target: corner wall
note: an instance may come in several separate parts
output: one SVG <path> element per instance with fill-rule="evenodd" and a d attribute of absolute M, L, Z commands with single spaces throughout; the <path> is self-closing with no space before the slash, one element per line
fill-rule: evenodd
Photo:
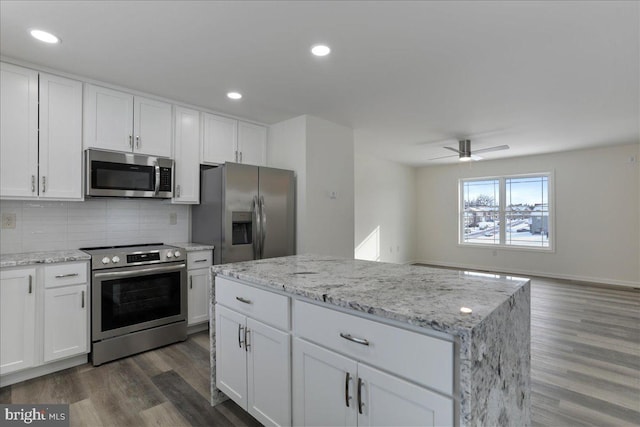
<path fill-rule="evenodd" d="M 417 226 L 418 234 L 417 257 L 420 262 L 438 265 L 499 271 L 632 286 L 640 285 L 640 182 L 638 162 L 639 144 L 631 144 L 603 148 L 446 166 L 419 168 L 417 175 Z M 555 219 L 556 241 L 554 254 L 528 250 L 500 249 L 488 248 L 474 248 L 458 246 L 458 179 L 465 178 L 542 172 L 555 171 Z"/>

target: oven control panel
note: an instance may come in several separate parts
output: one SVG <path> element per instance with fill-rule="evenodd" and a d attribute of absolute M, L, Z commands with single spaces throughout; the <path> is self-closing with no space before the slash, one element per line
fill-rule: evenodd
<path fill-rule="evenodd" d="M 152 253 L 140 253 L 127 255 L 127 263 L 137 263 L 141 262 L 160 261 L 160 252 L 154 252 Z"/>
<path fill-rule="evenodd" d="M 167 245 L 147 245 L 145 246 L 130 246 L 114 247 L 92 248 L 85 248 L 84 250 L 92 255 L 92 269 L 97 270 L 138 265 L 165 263 L 174 263 L 182 261 L 186 261 L 186 256 L 180 248 Z"/>

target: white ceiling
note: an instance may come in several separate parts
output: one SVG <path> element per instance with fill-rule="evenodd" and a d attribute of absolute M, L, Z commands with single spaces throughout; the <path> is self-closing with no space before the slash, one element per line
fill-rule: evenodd
<path fill-rule="evenodd" d="M 426 159 L 452 154 L 441 146 L 456 146 L 455 138 L 471 137 L 473 150 L 507 143 L 512 149 L 485 154 L 484 158 L 499 158 L 640 141 L 640 51 L 639 2 L 507 2 L 469 2 L 227 1 L 0 1 L 0 53 L 5 58 L 13 58 L 269 124 L 307 113 L 354 128 L 357 138 L 379 156 L 414 165 L 439 164 Z M 46 29 L 61 37 L 62 43 L 53 47 L 36 41 L 27 34 L 30 28 Z M 310 56 L 309 47 L 320 41 L 330 45 L 333 53 L 324 59 Z M 233 88 L 245 94 L 240 102 L 227 100 L 224 95 Z"/>

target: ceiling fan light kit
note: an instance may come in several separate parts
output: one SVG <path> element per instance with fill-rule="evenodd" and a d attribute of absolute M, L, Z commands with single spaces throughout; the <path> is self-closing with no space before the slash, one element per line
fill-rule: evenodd
<path fill-rule="evenodd" d="M 472 160 L 471 155 L 471 141 L 468 139 L 464 140 L 460 140 L 459 143 L 459 161 L 463 161 L 464 162 Z"/>
<path fill-rule="evenodd" d="M 460 161 L 467 162 L 473 160 L 480 160 L 483 158 L 471 153 L 471 139 L 463 139 L 458 141 L 460 147 L 457 149 L 450 147 L 445 146 L 441 148 L 443 148 L 455 152 L 458 156 Z M 501 145 L 497 146 L 491 147 L 475 150 L 475 153 L 489 152 L 509 149 L 509 145 Z M 444 156 L 429 159 L 427 160 L 437 160 L 446 158 L 454 156 Z"/>

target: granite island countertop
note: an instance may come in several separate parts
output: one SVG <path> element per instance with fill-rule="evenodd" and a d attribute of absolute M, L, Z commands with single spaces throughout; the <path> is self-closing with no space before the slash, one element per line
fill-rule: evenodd
<path fill-rule="evenodd" d="M 28 252 L 23 253 L 3 254 L 0 255 L 0 266 L 1 268 L 39 264 L 46 264 L 66 262 L 91 260 L 91 256 L 83 251 L 77 250 L 54 250 L 50 251 Z"/>
<path fill-rule="evenodd" d="M 466 335 L 485 318 L 519 289 L 529 283 L 529 279 L 509 276 L 436 268 L 345 259 L 327 256 L 299 255 L 285 257 L 212 266 L 213 273 L 239 279 L 247 282 L 334 305 L 455 335 Z M 463 307 L 470 308 L 472 313 L 466 314 L 459 311 Z"/>
<path fill-rule="evenodd" d="M 201 251 L 210 250 L 214 250 L 214 245 L 200 243 L 192 242 L 180 242 L 176 243 L 168 243 L 168 245 L 175 246 L 183 249 L 187 252 Z"/>
<path fill-rule="evenodd" d="M 336 306 L 390 320 L 413 325 L 453 336 L 455 343 L 457 393 L 454 397 L 457 405 L 456 425 L 467 426 L 502 425 L 517 426 L 531 426 L 530 394 L 530 280 L 526 278 L 447 269 L 364 261 L 317 255 L 298 255 L 286 257 L 211 266 L 212 274 L 233 278 L 248 284 L 318 301 L 329 307 Z M 210 318 L 211 373 L 212 377 L 211 404 L 221 402 L 225 397 L 215 386 L 215 335 L 214 331 L 215 291 L 212 282 Z M 472 309 L 469 315 L 460 311 L 462 307 Z"/>

